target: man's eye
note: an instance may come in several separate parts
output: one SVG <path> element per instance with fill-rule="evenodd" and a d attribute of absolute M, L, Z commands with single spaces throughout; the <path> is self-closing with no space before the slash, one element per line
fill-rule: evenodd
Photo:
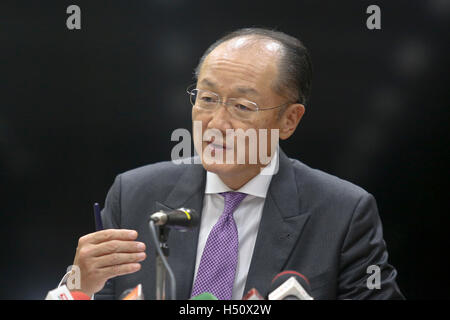
<path fill-rule="evenodd" d="M 235 104 L 235 108 L 240 111 L 250 111 L 252 110 L 248 107 L 242 104 Z"/>
<path fill-rule="evenodd" d="M 215 101 L 213 97 L 209 97 L 203 96 L 202 98 L 201 96 L 201 100 L 204 102 L 206 102 L 210 103 Z"/>

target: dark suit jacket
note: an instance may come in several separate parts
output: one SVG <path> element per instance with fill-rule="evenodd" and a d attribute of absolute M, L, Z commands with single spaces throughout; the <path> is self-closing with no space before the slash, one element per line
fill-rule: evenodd
<path fill-rule="evenodd" d="M 388 254 L 382 232 L 382 227 L 374 197 L 356 185 L 307 166 L 299 161 L 288 158 L 280 149 L 279 171 L 272 179 L 265 202 L 259 230 L 244 292 L 254 287 L 263 294 L 267 294 L 272 278 L 279 272 L 285 270 L 295 270 L 305 275 L 311 283 L 311 295 L 316 299 L 403 299 L 396 282 L 397 271 L 388 263 Z M 186 164 L 176 165 L 171 162 L 161 162 L 132 170 L 117 176 L 108 194 L 102 216 L 105 228 L 122 228 L 138 230 L 138 240 L 147 244 L 147 259 L 143 261 L 141 270 L 136 273 L 115 278 L 108 281 L 104 289 L 95 295 L 96 299 L 115 299 L 125 290 L 142 283 L 145 299 L 155 299 L 155 244 L 151 242 L 148 226 L 148 215 L 164 207 L 176 208 L 181 207 L 191 208 L 205 214 L 202 210 L 206 176 L 204 168 L 198 164 Z M 169 241 L 170 251 L 169 262 L 177 279 L 177 299 L 189 299 L 191 291 L 195 265 L 199 227 L 185 233 L 171 231 Z M 378 265 L 381 271 L 381 289 L 368 289 L 367 281 L 371 274 L 366 269 L 371 265 Z"/>

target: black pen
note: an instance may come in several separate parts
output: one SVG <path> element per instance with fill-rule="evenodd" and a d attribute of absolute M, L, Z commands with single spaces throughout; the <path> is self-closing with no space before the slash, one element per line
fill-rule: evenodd
<path fill-rule="evenodd" d="M 95 225 L 96 231 L 104 230 L 103 229 L 103 225 L 101 215 L 101 211 L 100 206 L 98 203 L 94 203 L 94 209 Z"/>

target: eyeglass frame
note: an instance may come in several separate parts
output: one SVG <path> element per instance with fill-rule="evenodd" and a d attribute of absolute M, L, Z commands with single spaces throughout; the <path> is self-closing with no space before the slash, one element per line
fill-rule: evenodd
<path fill-rule="evenodd" d="M 223 102 L 223 100 L 221 96 L 215 92 L 209 90 L 199 89 L 196 88 L 196 83 L 189 85 L 186 90 L 186 91 L 189 95 L 191 97 L 192 95 L 192 91 L 195 90 L 201 90 L 210 92 L 218 96 L 219 100 L 217 101 L 217 105 L 223 104 L 221 105 L 229 106 L 228 101 L 227 102 Z M 250 109 L 247 111 L 253 112 L 257 112 L 261 111 L 272 110 L 278 108 L 283 107 L 289 104 L 296 103 L 294 102 L 287 102 L 282 104 L 278 106 L 262 108 L 258 106 L 258 104 L 252 101 L 248 100 L 246 101 L 250 102 L 256 106 L 256 110 L 252 110 Z M 196 105 L 192 103 L 191 98 L 190 98 L 190 101 L 193 107 L 194 106 Z M 191 89 L 191 88 L 195 86 L 195 88 Z"/>

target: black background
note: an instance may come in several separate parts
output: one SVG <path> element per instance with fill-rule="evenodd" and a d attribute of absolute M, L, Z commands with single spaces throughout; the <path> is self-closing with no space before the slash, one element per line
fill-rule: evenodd
<path fill-rule="evenodd" d="M 184 89 L 194 81 L 192 75 L 199 58 L 208 45 L 225 33 L 241 27 L 255 26 L 275 28 L 300 38 L 311 52 L 314 66 L 313 92 L 304 117 L 294 136 L 281 146 L 289 156 L 359 185 L 376 197 L 392 264 L 398 269 L 398 285 L 408 299 L 449 298 L 448 258 L 449 242 L 448 165 L 449 49 L 450 2 L 443 0 L 416 1 L 212 1 L 161 0 L 133 1 L 2 1 L 1 8 L 0 184 L 2 248 L 0 278 L 0 299 L 41 299 L 56 285 L 73 259 L 78 238 L 94 229 L 92 203 L 103 202 L 116 174 L 139 166 L 168 159 L 175 143 L 169 139 L 175 128 L 191 128 L 190 106 Z M 81 30 L 68 30 L 66 9 L 71 3 L 81 7 Z M 366 9 L 372 3 L 381 7 L 381 30 L 368 30 Z"/>

